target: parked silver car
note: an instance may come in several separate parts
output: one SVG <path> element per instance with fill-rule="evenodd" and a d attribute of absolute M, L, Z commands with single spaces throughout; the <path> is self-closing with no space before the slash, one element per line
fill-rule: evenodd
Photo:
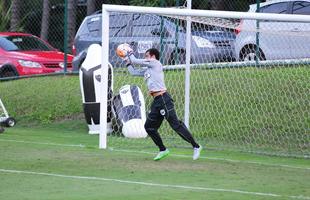
<path fill-rule="evenodd" d="M 158 48 L 162 53 L 162 62 L 165 64 L 172 64 L 185 63 L 186 41 L 186 31 L 185 26 L 180 23 L 178 24 L 176 18 L 162 17 L 157 15 L 149 14 L 115 13 L 110 13 L 110 53 L 110 63 L 114 66 L 120 66 L 122 60 L 115 55 L 115 48 L 121 43 L 128 43 L 132 46 L 137 57 L 141 57 L 148 48 Z M 203 24 L 192 30 L 191 59 L 191 63 L 203 63 L 234 59 L 233 56 L 233 42 L 235 38 L 234 32 L 230 32 L 220 28 Z M 82 62 L 86 56 L 88 47 L 94 43 L 101 44 L 101 24 L 102 18 L 100 12 L 86 17 L 82 23 L 78 31 L 74 40 L 74 50 L 76 53 L 73 63 L 74 69 L 78 69 Z"/>
<path fill-rule="evenodd" d="M 263 20 L 259 21 L 259 35 L 258 40 L 259 48 L 257 52 L 256 48 L 257 44 L 256 35 L 256 20 L 242 20 L 237 30 L 237 34 L 235 42 L 235 54 L 237 59 L 241 61 L 256 60 L 294 59 L 303 58 L 310 58 L 310 39 L 309 35 L 310 27 L 310 23 L 294 22 L 286 22 Z M 294 14 L 310 15 L 310 0 L 271 0 L 264 3 L 261 2 L 259 12 L 262 13 Z M 255 4 L 250 5 L 249 12 L 256 12 L 257 5 Z"/>

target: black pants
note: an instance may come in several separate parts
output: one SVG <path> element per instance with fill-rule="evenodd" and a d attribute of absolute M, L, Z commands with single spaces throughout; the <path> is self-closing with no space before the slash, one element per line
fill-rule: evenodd
<path fill-rule="evenodd" d="M 168 92 L 167 92 L 162 95 L 155 97 L 153 101 L 150 109 L 151 109 L 150 113 L 149 113 L 145 124 L 145 128 L 148 134 L 152 139 L 157 146 L 159 147 L 160 151 L 164 151 L 166 148 L 164 145 L 159 133 L 158 134 L 158 130 L 161 125 L 164 118 L 168 121 L 173 130 L 177 132 L 183 139 L 189 143 L 194 147 L 198 148 L 199 146 L 195 141 L 192 135 L 183 122 L 178 119 L 174 106 L 173 100 Z"/>

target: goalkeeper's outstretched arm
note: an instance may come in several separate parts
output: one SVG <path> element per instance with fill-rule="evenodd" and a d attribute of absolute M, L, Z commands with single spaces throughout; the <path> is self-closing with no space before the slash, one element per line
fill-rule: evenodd
<path fill-rule="evenodd" d="M 147 69 L 138 69 L 134 68 L 132 64 L 130 63 L 128 63 L 127 66 L 127 68 L 130 74 L 134 76 L 144 76 L 144 74 L 146 70 Z"/>
<path fill-rule="evenodd" d="M 138 59 L 132 54 L 128 56 L 127 65 L 128 70 L 131 75 L 136 76 L 144 76 L 144 74 L 147 69 L 143 68 L 138 69 L 133 66 L 133 64 L 146 65 L 147 67 L 151 67 L 150 62 L 149 60 L 145 59 Z"/>
<path fill-rule="evenodd" d="M 133 54 L 129 54 L 131 55 L 128 55 L 129 61 L 133 64 L 145 65 L 149 67 L 151 67 L 150 65 L 151 61 L 147 59 L 140 59 L 136 58 Z"/>

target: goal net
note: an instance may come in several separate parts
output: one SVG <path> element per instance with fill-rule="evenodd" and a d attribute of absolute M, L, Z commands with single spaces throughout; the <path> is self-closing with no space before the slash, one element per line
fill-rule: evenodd
<path fill-rule="evenodd" d="M 310 87 L 309 83 L 310 71 L 309 65 L 310 51 L 309 47 L 310 39 L 310 17 L 305 15 L 288 15 L 195 10 L 170 8 L 154 8 L 125 6 L 103 5 L 102 18 L 102 58 L 102 77 L 107 78 L 107 62 L 111 63 L 113 67 L 113 78 L 114 83 L 113 96 L 119 95 L 122 87 L 126 85 L 138 86 L 142 93 L 144 98 L 146 117 L 149 110 L 153 97 L 149 96 L 146 86 L 142 77 L 131 76 L 128 72 L 125 62 L 116 55 L 115 51 L 118 44 L 127 43 L 132 47 L 137 58 L 144 58 L 145 51 L 150 48 L 157 48 L 160 52 L 160 61 L 164 64 L 165 82 L 168 90 L 174 100 L 176 110 L 180 119 L 184 120 L 198 142 L 208 149 L 234 150 L 260 153 L 306 157 L 310 156 L 310 119 L 309 115 L 310 107 Z M 120 109 L 107 109 L 107 90 L 103 90 L 102 97 L 101 122 L 100 139 L 103 149 L 108 141 L 108 146 L 114 146 L 116 141 L 131 140 L 136 147 L 155 147 L 150 138 L 130 139 L 123 136 L 122 131 L 124 119 L 111 120 L 113 132 L 106 137 L 106 112 Z M 159 131 L 166 146 L 191 147 L 183 140 L 170 128 L 168 123 L 164 121 Z M 141 115 L 134 110 L 115 113 L 129 119 Z M 140 132 L 143 127 L 139 126 L 132 126 L 129 130 Z M 104 80 L 101 87 L 106 88 Z M 132 100 L 128 105 L 135 104 Z M 116 106 L 127 106 L 124 104 Z"/>

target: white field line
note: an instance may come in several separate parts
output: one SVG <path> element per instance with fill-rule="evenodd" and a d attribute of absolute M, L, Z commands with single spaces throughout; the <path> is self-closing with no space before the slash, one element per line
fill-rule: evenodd
<path fill-rule="evenodd" d="M 0 141 L 12 142 L 23 143 L 32 144 L 47 145 L 58 146 L 73 147 L 80 147 L 84 148 L 85 146 L 86 145 L 78 144 L 66 144 L 52 143 L 36 142 L 30 141 L 18 140 L 4 139 L 0 139 Z"/>
<path fill-rule="evenodd" d="M 24 174 L 35 175 L 48 176 L 64 178 L 77 179 L 89 180 L 104 181 L 115 182 L 129 184 L 133 184 L 147 186 L 151 186 L 167 188 L 178 189 L 184 189 L 202 191 L 220 192 L 235 193 L 251 195 L 256 196 L 263 196 L 284 198 L 301 199 L 306 200 L 310 200 L 310 197 L 300 195 L 298 196 L 289 196 L 271 193 L 256 192 L 252 192 L 240 190 L 231 189 L 213 188 L 204 187 L 200 187 L 181 185 L 166 184 L 154 183 L 147 182 L 133 181 L 127 180 L 115 179 L 100 177 L 81 176 L 67 175 L 50 173 L 40 172 L 26 171 L 16 170 L 4 169 L 0 169 L 0 172 L 5 173 Z"/>
<path fill-rule="evenodd" d="M 216 160 L 228 162 L 238 163 L 242 163 L 260 165 L 276 167 L 280 167 L 287 168 L 295 169 L 310 170 L 310 167 L 301 167 L 289 165 L 277 164 L 266 163 L 253 161 L 236 160 L 223 158 L 211 157 L 201 156 L 200 159 Z M 55 146 L 72 147 L 77 147 L 84 148 L 87 146 L 80 144 L 65 144 L 53 143 L 37 142 L 18 140 L 4 139 L 0 139 L 0 141 L 8 142 L 25 143 L 30 144 L 49 145 Z M 116 149 L 111 147 L 107 149 L 111 151 L 112 151 L 129 153 L 154 155 L 156 153 L 152 152 L 142 151 L 138 151 L 122 149 Z M 190 155 L 176 154 L 171 154 L 171 156 L 178 157 L 192 158 L 192 156 Z"/>

